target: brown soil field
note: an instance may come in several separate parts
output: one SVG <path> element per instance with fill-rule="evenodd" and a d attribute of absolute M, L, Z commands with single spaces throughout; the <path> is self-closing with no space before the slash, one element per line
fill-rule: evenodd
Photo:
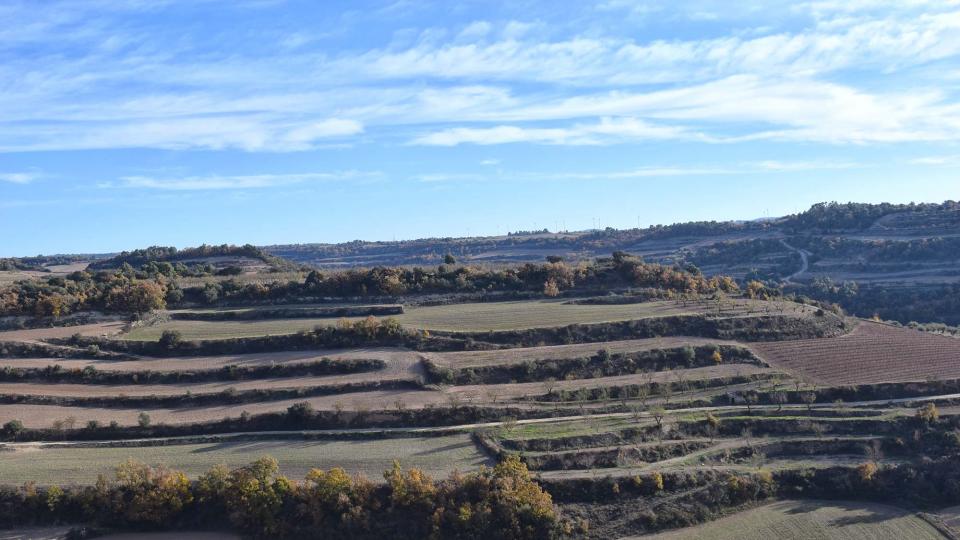
<path fill-rule="evenodd" d="M 395 403 L 399 398 L 407 408 L 420 408 L 427 404 L 438 405 L 448 403 L 444 392 L 432 390 L 385 390 L 381 391 L 362 392 L 244 404 L 232 404 L 193 408 L 149 409 L 74 407 L 47 405 L 0 405 L 0 424 L 13 419 L 20 419 L 26 427 L 50 428 L 54 421 L 74 417 L 79 427 L 91 419 L 105 424 L 115 420 L 122 425 L 136 425 L 138 416 L 141 411 L 149 413 L 153 423 L 179 424 L 219 420 L 226 417 L 237 418 L 243 410 L 253 414 L 283 411 L 295 403 L 306 402 L 321 410 L 332 410 L 337 403 L 341 403 L 345 409 L 354 410 L 359 408 L 374 409 L 390 409 L 395 407 Z"/>
<path fill-rule="evenodd" d="M 409 328 L 461 332 L 511 330 L 621 321 L 677 315 L 686 315 L 716 312 L 716 306 L 709 302 L 681 304 L 673 301 L 654 301 L 635 304 L 593 305 L 583 304 L 570 304 L 563 300 L 538 300 L 455 304 L 406 308 L 403 314 L 388 317 Z M 176 330 L 187 340 L 221 339 L 267 335 L 283 335 L 311 329 L 320 326 L 336 324 L 339 319 L 330 317 L 310 319 L 270 319 L 243 321 L 191 321 L 173 320 L 135 328 L 121 336 L 122 339 L 149 341 L 157 340 L 165 330 Z M 724 307 L 723 316 L 738 317 L 775 311 L 777 306 L 773 303 L 732 298 Z M 786 314 L 799 316 L 812 311 L 809 307 L 791 304 Z"/>
<path fill-rule="evenodd" d="M 51 365 L 59 365 L 65 369 L 81 369 L 91 365 L 98 370 L 127 372 L 146 371 L 187 371 L 214 370 L 229 366 L 245 367 L 279 365 L 293 365 L 313 362 L 326 358 L 338 360 L 378 359 L 386 362 L 388 370 L 408 370 L 419 361 L 419 355 L 413 352 L 391 348 L 371 348 L 317 350 L 309 351 L 286 351 L 282 352 L 196 357 L 157 358 L 143 357 L 138 360 L 109 360 L 42 358 L 0 358 L 0 367 L 27 368 L 41 368 Z"/>
<path fill-rule="evenodd" d="M 414 378 L 415 373 L 390 370 L 340 375 L 312 376 L 305 376 L 182 384 L 127 384 L 119 385 L 56 383 L 0 383 L 0 394 L 28 395 L 60 397 L 159 396 L 172 396 L 190 393 L 197 395 L 225 392 L 229 389 L 240 391 L 264 389 L 277 389 L 333 386 L 351 383 L 382 381 L 409 380 Z"/>
<path fill-rule="evenodd" d="M 424 355 L 440 365 L 458 369 L 495 365 L 507 365 L 529 361 L 580 358 L 594 355 L 601 349 L 605 349 L 611 353 L 632 353 L 658 349 L 715 344 L 720 345 L 739 345 L 735 342 L 694 337 L 664 337 L 648 339 L 625 340 L 595 343 L 519 348 L 502 350 L 429 353 Z"/>
<path fill-rule="evenodd" d="M 924 381 L 931 378 L 949 379 L 960 378 L 960 340 L 872 322 L 861 322 L 853 331 L 845 335 L 833 338 L 763 343 L 754 343 L 749 346 L 762 358 L 773 366 L 796 373 L 821 384 L 868 384 L 886 382 Z"/>
<path fill-rule="evenodd" d="M 512 384 L 452 386 L 441 389 L 417 390 L 381 390 L 366 392 L 355 392 L 305 398 L 190 408 L 169 408 L 146 409 L 154 423 L 177 424 L 217 420 L 227 417 L 237 417 L 242 410 L 254 414 L 283 411 L 295 402 L 307 401 L 320 410 L 333 410 L 338 403 L 346 410 L 358 410 L 395 409 L 398 401 L 406 408 L 421 408 L 427 405 L 448 405 L 453 401 L 461 403 L 490 403 L 495 395 L 500 404 L 512 398 L 541 395 L 546 392 L 543 382 Z M 0 424 L 13 419 L 20 419 L 27 427 L 50 427 L 54 421 L 74 417 L 79 426 L 93 419 L 105 424 L 115 420 L 124 425 L 136 425 L 138 413 L 145 409 L 81 407 L 45 405 L 9 404 L 0 406 Z M 604 386 L 666 381 L 676 381 L 680 372 L 687 381 L 768 372 L 772 370 L 751 365 L 728 364 L 719 366 L 653 373 L 649 378 L 641 374 L 556 382 L 556 389 L 596 388 Z M 61 395 L 139 395 L 138 386 L 60 385 L 23 385 L 30 386 L 30 394 Z M 290 381 L 304 381 L 310 378 L 292 378 L 255 381 L 244 381 L 254 388 L 263 388 L 268 383 L 277 387 L 289 386 Z M 162 386 L 167 395 L 184 393 L 191 385 L 150 385 L 151 389 Z M 203 385 L 221 391 L 229 387 L 244 389 L 238 382 L 234 384 L 218 383 Z M 333 376 L 315 378 L 331 382 Z M 62 386 L 67 390 L 55 390 Z"/>
<path fill-rule="evenodd" d="M 725 365 L 688 369 L 655 372 L 648 374 L 634 374 L 586 379 L 554 381 L 551 386 L 557 390 L 574 390 L 582 388 L 597 388 L 622 385 L 645 384 L 652 382 L 677 382 L 681 376 L 686 381 L 713 379 L 724 377 L 746 376 L 762 373 L 771 373 L 770 369 L 747 364 L 725 364 Z M 538 396 L 547 393 L 546 386 L 543 382 L 532 382 L 529 383 L 472 385 L 456 386 L 444 390 L 448 393 L 458 394 L 464 401 L 479 402 L 489 402 L 494 394 L 501 398 L 515 398 L 527 396 Z"/>

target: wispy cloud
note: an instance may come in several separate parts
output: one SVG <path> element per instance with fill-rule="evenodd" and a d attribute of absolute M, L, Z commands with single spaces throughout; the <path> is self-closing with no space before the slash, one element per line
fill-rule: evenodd
<path fill-rule="evenodd" d="M 960 103 L 954 78 L 960 50 L 960 5 L 957 1 L 825 0 L 780 4 L 776 12 L 792 24 L 765 20 L 764 3 L 703 1 L 679 7 L 674 3 L 609 0 L 595 7 L 589 25 L 469 19 L 449 28 L 403 28 L 410 39 L 333 48 L 304 26 L 276 31 L 256 29 L 273 47 L 244 48 L 247 34 L 228 44 L 195 32 L 173 41 L 149 16 L 159 11 L 202 9 L 203 3 L 122 1 L 58 2 L 51 9 L 37 10 L 27 1 L 0 6 L 0 79 L 10 81 L 0 92 L 0 152 L 138 148 L 268 151 L 299 151 L 387 138 L 434 146 L 506 144 L 591 145 L 669 139 L 731 143 L 761 140 L 867 144 L 912 141 L 948 141 L 960 138 Z M 704 38 L 641 39 L 636 32 L 606 32 L 607 22 L 619 22 L 624 12 L 676 19 L 718 18 L 744 21 Z M 263 1 L 252 0 L 242 6 L 220 1 L 216 9 L 263 7 Z"/>
<path fill-rule="evenodd" d="M 18 184 L 28 184 L 36 180 L 41 176 L 39 173 L 29 172 L 11 172 L 9 173 L 0 173 L 0 181 Z"/>
<path fill-rule="evenodd" d="M 418 175 L 416 179 L 425 182 L 477 181 L 498 180 L 523 181 L 559 181 L 630 180 L 654 178 L 741 175 L 774 175 L 819 170 L 843 170 L 867 167 L 858 162 L 841 162 L 810 160 L 788 161 L 766 160 L 741 162 L 727 165 L 719 164 L 695 166 L 662 164 L 637 167 L 623 170 L 551 172 L 539 171 L 509 171 L 499 170 L 494 173 L 462 173 L 458 172 L 442 173 L 438 172 Z"/>
<path fill-rule="evenodd" d="M 413 140 L 411 144 L 435 146 L 455 146 L 461 144 L 472 144 L 487 145 L 511 143 L 533 143 L 567 145 L 592 145 L 625 140 L 654 140 L 675 139 L 683 137 L 697 137 L 682 128 L 653 124 L 634 118 L 603 118 L 600 122 L 591 124 L 577 124 L 567 127 L 552 127 L 548 128 L 511 126 L 505 125 L 486 128 L 452 128 L 420 136 Z"/>
<path fill-rule="evenodd" d="M 217 175 L 203 176 L 193 176 L 174 178 L 162 178 L 147 176 L 129 176 L 121 178 L 117 183 L 108 182 L 100 184 L 100 188 L 135 188 L 170 191 L 231 190 L 254 189 L 267 188 L 312 182 L 324 182 L 346 180 L 369 180 L 380 176 L 379 172 L 343 171 L 341 172 L 290 174 L 272 174 L 221 176 Z"/>
<path fill-rule="evenodd" d="M 920 157 L 909 160 L 909 164 L 932 166 L 939 166 L 960 165 L 960 155 L 940 155 L 938 156 L 928 156 Z"/>

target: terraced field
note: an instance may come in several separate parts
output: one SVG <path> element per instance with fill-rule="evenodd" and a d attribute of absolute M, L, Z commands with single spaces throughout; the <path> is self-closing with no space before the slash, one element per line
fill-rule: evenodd
<path fill-rule="evenodd" d="M 394 459 L 441 477 L 455 469 L 470 470 L 516 453 L 542 482 L 625 481 L 654 473 L 679 474 L 707 471 L 748 476 L 759 471 L 857 467 L 868 461 L 886 468 L 909 462 L 916 457 L 893 445 L 890 431 L 915 417 L 917 404 L 874 400 L 835 405 L 832 384 L 924 380 L 931 375 L 960 378 L 960 341 L 864 322 L 843 337 L 793 341 L 743 342 L 693 336 L 634 339 L 626 325 L 617 326 L 616 340 L 592 343 L 573 333 L 565 345 L 522 347 L 508 340 L 498 345 L 454 335 L 429 336 L 429 353 L 395 346 L 287 351 L 281 338 L 270 352 L 193 357 L 118 356 L 109 351 L 114 339 L 155 340 L 166 330 L 178 330 L 187 341 L 284 334 L 338 321 L 330 319 L 260 319 L 248 321 L 169 320 L 123 333 L 125 321 L 0 333 L 0 341 L 31 343 L 25 354 L 14 347 L 0 355 L 0 426 L 18 419 L 26 429 L 42 429 L 43 445 L 20 439 L 0 451 L 0 478 L 15 485 L 26 481 L 89 484 L 127 458 L 177 468 L 194 477 L 219 462 L 238 467 L 268 453 L 278 459 L 284 473 L 298 478 L 311 468 L 340 466 L 378 480 Z M 396 318 L 407 327 L 451 331 L 513 330 L 694 314 L 729 317 L 750 331 L 770 319 L 745 320 L 758 315 L 785 314 L 792 320 L 829 321 L 831 334 L 850 328 L 819 317 L 811 306 L 733 299 L 717 314 L 715 304 L 668 302 L 616 305 L 572 304 L 556 300 L 408 307 Z M 743 535 L 742 530 L 782 531 L 788 540 L 795 529 L 840 534 L 823 538 L 891 537 L 929 532 L 909 515 L 892 514 L 882 522 L 862 509 L 810 509 L 800 518 L 777 506 L 710 535 Z M 97 349 L 48 346 L 44 340 L 74 335 L 108 336 Z M 270 370 L 301 369 L 328 358 L 339 371 L 270 374 Z M 600 523 L 589 537 L 604 538 L 617 528 Z M 220 437 L 225 439 L 163 440 L 181 434 Z M 113 439 L 127 432 L 142 434 L 142 443 Z M 344 373 L 348 363 L 365 360 L 365 371 Z M 762 333 L 742 333 L 743 340 L 771 339 Z M 423 429 L 444 430 L 441 436 L 424 436 Z M 71 439 L 106 439 L 96 446 Z M 943 416 L 956 412 L 944 397 Z M 107 436 L 95 431 L 116 422 Z M 820 392 L 813 401 L 802 401 L 808 392 Z"/>
<path fill-rule="evenodd" d="M 545 301 L 497 302 L 473 304 L 457 304 L 406 308 L 403 314 L 392 317 L 405 326 L 418 329 L 472 332 L 552 327 L 576 324 L 588 324 L 697 313 L 715 312 L 717 307 L 707 303 L 682 305 L 672 301 L 660 301 L 637 304 L 611 305 L 589 305 L 571 304 L 561 300 L 543 300 Z M 242 321 L 172 321 L 137 328 L 121 337 L 132 340 L 157 340 L 165 329 L 179 331 L 185 339 L 217 339 L 294 333 L 323 325 L 337 324 L 338 318 L 320 318 L 316 319 L 289 319 Z M 740 316 L 752 313 L 761 313 L 775 308 L 764 303 L 745 300 L 737 300 L 724 307 L 723 315 Z M 796 313 L 805 309 L 800 305 L 791 310 Z"/>
<path fill-rule="evenodd" d="M 419 360 L 420 355 L 415 352 L 392 348 L 371 347 L 367 348 L 299 351 L 287 351 L 233 355 L 162 358 L 145 358 L 125 360 L 43 358 L 0 358 L 0 370 L 4 367 L 17 368 L 42 368 L 53 365 L 60 365 L 64 370 L 82 369 L 89 366 L 102 371 L 129 372 L 152 371 L 163 372 L 216 370 L 231 366 L 244 368 L 251 367 L 276 366 L 306 364 L 322 360 L 326 358 L 343 361 L 372 359 L 384 361 L 391 370 L 407 370 Z"/>
<path fill-rule="evenodd" d="M 707 538 L 718 540 L 806 540 L 811 539 L 834 540 L 942 540 L 947 538 L 935 528 L 911 512 L 892 506 L 854 502 L 782 501 L 742 512 L 701 526 L 643 537 L 650 540 L 689 540 Z"/>
<path fill-rule="evenodd" d="M 606 342 L 536 347 L 513 348 L 504 350 L 491 350 L 433 353 L 425 353 L 427 357 L 440 365 L 458 369 L 464 369 L 497 365 L 507 365 L 540 360 L 556 360 L 580 358 L 593 355 L 602 349 L 612 354 L 634 353 L 662 349 L 668 349 L 686 346 L 721 345 L 737 345 L 737 342 L 714 339 L 693 337 L 662 337 L 662 338 L 610 341 Z"/>
<path fill-rule="evenodd" d="M 491 465 L 490 460 L 480 452 L 467 435 L 370 440 L 315 441 L 264 440 L 143 447 L 69 448 L 45 448 L 29 444 L 17 445 L 14 450 L 0 448 L 0 476 L 4 482 L 18 485 L 32 480 L 42 484 L 94 484 L 101 473 L 109 477 L 117 464 L 131 458 L 150 464 L 163 465 L 181 470 L 195 478 L 219 463 L 232 467 L 243 466 L 265 455 L 274 456 L 281 464 L 282 472 L 292 478 L 302 478 L 311 469 L 341 467 L 352 473 L 361 473 L 375 481 L 382 481 L 382 473 L 390 468 L 394 460 L 399 460 L 404 467 L 417 467 L 438 477 L 445 477 L 454 470 L 466 471 L 475 469 L 482 465 Z"/>
<path fill-rule="evenodd" d="M 836 338 L 763 343 L 750 345 L 758 354 L 774 366 L 793 371 L 821 384 L 839 385 L 843 384 L 920 381 L 931 379 L 960 379 L 960 340 L 867 321 L 861 323 L 850 333 Z"/>

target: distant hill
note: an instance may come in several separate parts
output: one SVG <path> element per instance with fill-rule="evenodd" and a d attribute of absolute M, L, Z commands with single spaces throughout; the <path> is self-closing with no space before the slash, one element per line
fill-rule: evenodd
<path fill-rule="evenodd" d="M 209 264 L 217 268 L 234 267 L 246 268 L 291 266 L 291 263 L 272 255 L 257 247 L 249 244 L 238 246 L 224 244 L 217 246 L 203 245 L 194 248 L 178 249 L 174 247 L 153 246 L 148 248 L 121 253 L 115 256 L 92 263 L 89 267 L 92 270 L 98 270 L 118 268 L 125 264 L 138 268 L 150 262 L 187 263 L 200 263 Z"/>
<path fill-rule="evenodd" d="M 933 245 L 928 240 L 960 236 L 960 203 L 949 201 L 942 204 L 895 204 L 821 203 L 802 213 L 785 217 L 752 221 L 694 222 L 622 230 L 614 229 L 568 232 L 533 231 L 493 237 L 433 238 L 404 241 L 356 241 L 338 244 L 300 244 L 263 246 L 267 253 L 304 264 L 329 269 L 363 266 L 438 265 L 448 253 L 464 263 L 509 263 L 544 260 L 546 256 L 558 256 L 570 261 L 590 259 L 619 250 L 642 256 L 647 260 L 666 263 L 691 263 L 704 266 L 704 271 L 744 276 L 754 270 L 769 278 L 785 278 L 801 267 L 799 249 L 810 251 L 815 259 L 810 275 L 829 274 L 834 269 L 817 265 L 822 243 L 833 245 L 841 238 L 845 246 L 840 254 L 831 247 L 830 258 L 851 258 L 847 263 L 856 263 L 900 251 L 908 258 L 921 249 L 927 261 L 953 260 L 953 244 Z M 888 269 L 879 266 L 872 269 L 882 274 Z M 881 244 L 886 254 L 882 255 L 875 249 Z"/>

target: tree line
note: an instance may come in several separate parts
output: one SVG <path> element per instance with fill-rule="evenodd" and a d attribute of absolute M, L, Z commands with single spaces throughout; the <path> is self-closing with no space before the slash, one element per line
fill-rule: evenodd
<path fill-rule="evenodd" d="M 76 312 L 90 310 L 123 313 L 145 313 L 154 310 L 191 304 L 214 305 L 225 303 L 246 303 L 292 301 L 303 299 L 344 298 L 478 292 L 534 292 L 548 296 L 556 296 L 569 289 L 605 289 L 615 287 L 647 287 L 683 292 L 709 293 L 717 291 L 738 292 L 737 282 L 726 276 L 706 277 L 694 268 L 645 263 L 642 259 L 617 251 L 612 257 L 573 266 L 556 257 L 540 264 L 529 263 L 505 268 L 485 268 L 444 263 L 433 269 L 422 268 L 380 267 L 326 273 L 312 270 L 303 281 L 260 283 L 243 283 L 234 279 L 182 289 L 176 282 L 180 269 L 166 261 L 149 261 L 137 269 L 125 263 L 119 269 L 75 272 L 63 277 L 53 277 L 43 280 L 25 280 L 0 288 L 0 316 L 11 315 L 58 318 Z"/>
<path fill-rule="evenodd" d="M 453 473 L 447 480 L 437 481 L 419 469 L 402 470 L 398 463 L 384 473 L 384 483 L 374 483 L 359 475 L 351 477 L 341 468 L 311 470 L 299 483 L 280 474 L 277 460 L 266 456 L 246 466 L 231 470 L 221 464 L 191 482 L 183 472 L 162 467 L 152 467 L 132 460 L 117 466 L 113 480 L 101 476 L 94 486 L 61 488 L 57 486 L 41 488 L 33 484 L 0 490 L 0 527 L 63 523 L 79 523 L 102 527 L 143 530 L 231 529 L 253 538 L 408 539 L 476 539 L 503 538 L 536 540 L 554 538 L 558 535 L 557 514 L 550 495 L 531 479 L 526 467 L 516 457 L 470 474 Z"/>

